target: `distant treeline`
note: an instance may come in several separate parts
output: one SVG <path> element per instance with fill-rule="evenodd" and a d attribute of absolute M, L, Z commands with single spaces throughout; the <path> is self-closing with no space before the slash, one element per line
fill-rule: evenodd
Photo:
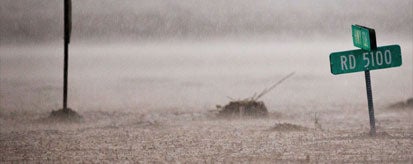
<path fill-rule="evenodd" d="M 313 35 L 333 35 L 345 31 L 350 31 L 350 25 L 356 23 L 374 27 L 379 30 L 391 33 L 407 34 L 412 35 L 413 21 L 412 1 L 389 1 L 385 0 L 353 1 L 338 1 L 322 0 L 312 1 L 268 0 L 264 1 L 248 0 L 149 0 L 72 0 L 73 6 L 73 39 L 121 39 L 125 38 L 130 39 L 195 38 L 202 38 L 247 35 L 275 35 L 279 34 L 300 37 L 305 37 Z M 0 42 L 49 41 L 62 40 L 63 28 L 63 0 L 0 0 Z"/>

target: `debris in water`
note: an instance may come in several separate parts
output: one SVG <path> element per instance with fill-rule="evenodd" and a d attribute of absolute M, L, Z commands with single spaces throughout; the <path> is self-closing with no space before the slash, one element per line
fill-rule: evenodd
<path fill-rule="evenodd" d="M 264 103 L 261 101 L 246 100 L 244 101 L 232 101 L 223 108 L 223 109 L 219 111 L 219 115 L 224 116 L 258 116 L 258 117 L 262 116 L 266 116 L 268 115 L 268 111 Z"/>
<path fill-rule="evenodd" d="M 278 124 L 274 124 L 276 125 L 269 130 L 282 131 L 307 131 L 308 129 L 309 128 L 298 125 L 287 123 L 276 123 Z"/>
<path fill-rule="evenodd" d="M 56 111 L 53 110 L 49 117 L 49 119 L 52 119 L 58 121 L 72 121 L 76 122 L 84 120 L 83 119 L 83 117 L 73 110 L 69 108 L 65 108 L 67 109 L 60 109 Z"/>
<path fill-rule="evenodd" d="M 389 105 L 389 108 L 394 109 L 413 109 L 413 98 L 411 98 L 406 101 L 402 101 Z"/>
<path fill-rule="evenodd" d="M 257 101 L 257 100 L 265 95 L 275 88 L 277 86 L 287 79 L 293 75 L 294 75 L 294 71 L 270 87 L 265 89 L 259 94 L 258 95 L 254 94 L 252 97 L 242 100 L 230 101 L 229 104 L 228 104 L 223 107 L 217 104 L 217 108 L 219 111 L 218 115 L 221 116 L 241 116 L 239 117 L 248 116 L 259 117 L 268 116 L 268 111 L 263 101 Z M 228 97 L 233 100 L 235 99 Z"/>

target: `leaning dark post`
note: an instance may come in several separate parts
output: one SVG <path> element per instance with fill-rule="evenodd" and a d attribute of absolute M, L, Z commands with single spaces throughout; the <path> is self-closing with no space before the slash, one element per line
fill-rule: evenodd
<path fill-rule="evenodd" d="M 367 91 L 368 109 L 369 113 L 370 125 L 370 134 L 373 136 L 375 136 L 376 132 L 375 123 L 374 109 L 372 93 L 371 83 L 370 76 L 370 72 L 371 71 L 367 70 L 365 72 L 366 92 Z"/>
<path fill-rule="evenodd" d="M 71 18 L 71 0 L 64 0 L 64 69 L 63 96 L 63 111 L 67 113 L 68 112 L 67 105 L 67 100 L 68 80 L 68 61 L 69 57 L 68 53 L 69 51 L 69 47 L 71 32 L 71 23 L 72 25 Z"/>
<path fill-rule="evenodd" d="M 376 133 L 375 121 L 374 110 L 373 99 L 371 83 L 370 72 L 369 70 L 365 70 L 365 78 L 367 97 L 368 105 L 368 109 L 370 124 L 370 135 L 375 137 Z M 368 29 L 369 34 L 370 46 L 370 51 L 378 49 L 377 48 L 377 44 L 375 30 L 370 28 L 364 27 L 364 28 Z"/>

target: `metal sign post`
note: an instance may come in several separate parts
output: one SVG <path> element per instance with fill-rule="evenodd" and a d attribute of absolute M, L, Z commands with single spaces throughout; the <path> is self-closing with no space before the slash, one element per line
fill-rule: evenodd
<path fill-rule="evenodd" d="M 67 103 L 67 98 L 68 80 L 68 66 L 69 54 L 68 56 L 69 51 L 69 47 L 71 32 L 71 7 L 71 0 L 64 0 L 64 71 L 63 90 L 63 111 L 67 113 L 68 112 Z"/>
<path fill-rule="evenodd" d="M 330 65 L 331 73 L 335 75 L 356 72 L 365 71 L 365 78 L 367 97 L 369 114 L 370 124 L 370 134 L 375 137 L 376 133 L 375 121 L 373 100 L 371 82 L 370 74 L 370 70 L 381 69 L 401 66 L 402 63 L 401 50 L 399 45 L 391 45 L 387 46 L 377 47 L 375 30 L 367 27 L 356 25 L 352 25 L 352 30 L 353 42 L 354 46 L 361 48 L 357 50 L 344 51 L 340 52 L 334 52 L 330 54 Z"/>
<path fill-rule="evenodd" d="M 371 85 L 370 72 L 371 71 L 367 70 L 365 72 L 365 77 L 366 89 L 367 95 L 368 107 L 370 123 L 370 134 L 373 136 L 375 136 L 376 132 L 375 123 L 374 108 L 373 101 L 372 90 Z"/>
<path fill-rule="evenodd" d="M 369 51 L 378 49 L 377 48 L 377 44 L 375 30 L 370 28 L 365 27 L 356 25 L 352 25 L 352 34 L 359 32 L 363 35 L 357 37 L 353 35 L 353 44 L 357 47 L 359 47 L 365 50 L 369 50 Z M 370 70 L 365 70 L 365 76 L 366 90 L 367 96 L 368 106 L 370 125 L 370 135 L 375 137 L 376 133 L 375 120 L 374 111 L 373 98 L 372 91 L 370 74 Z M 376 63 L 378 64 L 377 60 L 378 58 L 376 54 L 376 56 Z M 361 39 L 361 44 L 356 41 L 360 41 Z"/>
<path fill-rule="evenodd" d="M 61 121 L 65 120 L 66 121 L 80 121 L 84 118 L 83 117 L 73 110 L 69 108 L 67 104 L 68 96 L 68 82 L 69 54 L 69 47 L 71 32 L 71 27 L 72 23 L 71 18 L 72 12 L 71 8 L 72 8 L 71 0 L 64 0 L 64 5 L 63 3 L 64 11 L 64 51 L 63 82 L 63 108 L 56 111 L 52 111 L 50 118 L 57 119 Z"/>

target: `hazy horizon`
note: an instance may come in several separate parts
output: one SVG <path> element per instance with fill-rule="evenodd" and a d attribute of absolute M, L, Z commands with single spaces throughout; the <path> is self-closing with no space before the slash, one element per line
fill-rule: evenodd
<path fill-rule="evenodd" d="M 332 38 L 346 36 L 350 31 L 351 24 L 360 24 L 376 29 L 378 36 L 389 35 L 410 40 L 413 36 L 413 0 L 403 0 L 389 1 L 385 0 L 351 1 L 332 1 L 328 0 L 306 1 L 294 1 L 282 0 L 278 1 L 230 0 L 225 1 L 215 0 L 210 1 L 194 0 L 155 0 L 151 1 L 137 0 L 85 0 L 79 1 L 73 0 L 73 21 L 72 40 L 77 41 L 107 41 L 112 42 L 123 41 L 168 40 L 172 39 L 199 40 L 220 39 L 224 38 L 259 39 L 263 38 L 271 40 L 302 39 Z M 0 5 L 0 44 L 51 42 L 61 41 L 63 32 L 63 1 L 47 0 L 36 0 L 32 1 L 20 0 L 1 0 Z"/>

